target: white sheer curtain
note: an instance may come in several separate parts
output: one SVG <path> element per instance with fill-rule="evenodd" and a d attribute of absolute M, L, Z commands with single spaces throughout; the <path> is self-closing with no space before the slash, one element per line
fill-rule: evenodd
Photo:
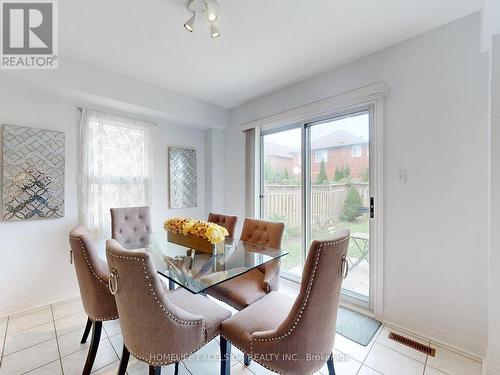
<path fill-rule="evenodd" d="M 79 183 L 79 210 L 80 222 L 85 226 L 95 238 L 110 237 L 110 208 L 119 207 L 149 205 L 151 192 L 151 157 L 150 134 L 152 123 L 130 119 L 90 110 L 82 109 L 82 114 L 80 126 L 81 148 Z"/>

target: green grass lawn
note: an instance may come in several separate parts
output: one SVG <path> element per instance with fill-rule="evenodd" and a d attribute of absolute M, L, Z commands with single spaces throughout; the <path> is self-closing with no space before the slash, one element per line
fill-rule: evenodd
<path fill-rule="evenodd" d="M 289 254 L 283 257 L 282 260 L 284 269 L 290 269 L 301 265 L 302 260 L 301 235 L 289 236 L 285 233 L 282 246 L 283 249 L 289 252 Z M 351 233 L 356 232 L 368 233 L 369 222 L 367 217 L 362 217 L 353 222 L 340 221 L 334 224 L 335 229 L 347 228 L 350 229 Z M 312 227 L 312 239 L 323 240 L 328 239 L 332 237 L 332 233 L 329 233 L 328 230 Z M 355 243 L 351 239 L 349 246 L 348 255 L 352 257 L 360 257 L 360 252 Z"/>

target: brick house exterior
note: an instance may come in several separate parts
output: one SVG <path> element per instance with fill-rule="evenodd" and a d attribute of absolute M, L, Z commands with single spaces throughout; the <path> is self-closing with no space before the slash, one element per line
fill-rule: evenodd
<path fill-rule="evenodd" d="M 369 144 L 363 137 L 357 136 L 342 130 L 338 130 L 320 138 L 312 143 L 311 158 L 311 182 L 315 182 L 320 171 L 321 160 L 324 160 L 328 180 L 334 180 L 336 169 L 349 168 L 351 177 L 358 179 L 363 179 L 367 172 L 369 165 Z M 279 170 L 287 170 L 290 174 L 295 166 L 300 166 L 300 151 L 291 149 L 281 145 L 267 143 L 265 151 L 266 162 L 274 169 Z"/>
<path fill-rule="evenodd" d="M 312 181 L 315 181 L 320 170 L 321 159 L 326 151 L 326 155 L 325 165 L 328 179 L 332 181 L 335 177 L 335 170 L 349 167 L 351 177 L 361 179 L 365 176 L 369 164 L 368 147 L 368 143 L 362 143 L 360 144 L 343 146 L 326 149 L 313 150 L 311 153 L 311 169 Z"/>

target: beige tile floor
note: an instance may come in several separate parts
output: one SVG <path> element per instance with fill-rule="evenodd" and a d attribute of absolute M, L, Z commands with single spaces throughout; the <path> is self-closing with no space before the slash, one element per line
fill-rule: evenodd
<path fill-rule="evenodd" d="M 80 300 L 74 299 L 58 304 L 52 305 L 29 312 L 11 316 L 0 320 L 0 351 L 1 349 L 0 375 L 16 375 L 20 374 L 41 375 L 80 375 L 87 354 L 88 344 L 80 345 L 80 340 L 86 320 Z M 423 375 L 463 374 L 470 375 L 481 374 L 481 363 L 436 345 L 427 339 L 416 339 L 424 343 L 433 345 L 437 349 L 436 356 L 432 358 L 396 343 L 388 339 L 389 327 L 382 327 L 366 348 L 336 334 L 334 352 L 337 375 L 361 374 L 392 375 L 418 374 Z M 93 374 L 100 375 L 116 374 L 122 347 L 122 339 L 118 322 L 106 322 L 94 368 Z M 198 374 L 217 375 L 219 371 L 219 363 L 216 358 L 219 348 L 217 339 L 215 339 L 180 365 L 180 374 Z M 247 368 L 243 365 L 243 354 L 233 348 L 232 375 L 252 375 L 270 374 L 272 373 L 254 362 Z M 128 375 L 147 374 L 146 364 L 131 358 L 128 369 Z M 165 367 L 162 374 L 173 374 L 173 367 Z M 320 370 L 319 374 L 327 374 L 326 367 Z"/>

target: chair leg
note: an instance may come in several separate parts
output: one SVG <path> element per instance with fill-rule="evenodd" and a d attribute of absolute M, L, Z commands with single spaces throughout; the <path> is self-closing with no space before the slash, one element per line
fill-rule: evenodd
<path fill-rule="evenodd" d="M 122 354 L 118 373 L 118 375 L 125 375 L 129 360 L 130 357 L 130 353 L 124 344 L 123 346 Z"/>
<path fill-rule="evenodd" d="M 230 375 L 231 361 L 231 342 L 225 339 L 224 337 L 220 336 L 220 344 L 221 366 L 221 375 Z"/>
<path fill-rule="evenodd" d="M 335 372 L 333 358 L 333 353 L 331 353 L 329 358 L 327 362 L 327 364 L 329 375 L 335 375 Z"/>
<path fill-rule="evenodd" d="M 178 375 L 178 371 L 179 363 L 177 362 L 176 361 L 175 366 L 174 375 Z"/>
<path fill-rule="evenodd" d="M 161 375 L 161 366 L 154 366 L 150 365 L 149 368 L 149 375 Z"/>
<path fill-rule="evenodd" d="M 245 366 L 249 366 L 251 362 L 251 359 L 249 355 L 245 353 L 244 356 L 244 364 Z"/>
<path fill-rule="evenodd" d="M 86 343 L 88 336 L 92 327 L 92 321 L 89 317 L 87 320 L 87 321 L 83 336 L 80 343 L 82 344 Z"/>
<path fill-rule="evenodd" d="M 90 375 L 95 359 L 99 345 L 102 328 L 102 321 L 94 321 L 93 324 L 92 337 L 90 346 L 85 365 L 82 375 Z"/>

